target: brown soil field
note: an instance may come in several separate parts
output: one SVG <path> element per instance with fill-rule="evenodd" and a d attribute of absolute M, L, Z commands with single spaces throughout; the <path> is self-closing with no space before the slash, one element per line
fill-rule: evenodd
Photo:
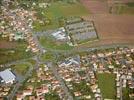
<path fill-rule="evenodd" d="M 17 43 L 11 42 L 4 40 L 0 40 L 0 49 L 2 49 L 5 48 L 3 49 L 15 48 Z"/>
<path fill-rule="evenodd" d="M 86 43 L 85 45 L 81 45 L 82 47 L 86 45 L 87 46 L 93 46 L 97 45 L 95 46 L 101 45 L 117 43 L 127 43 L 134 44 L 134 15 L 118 15 L 110 14 L 105 12 L 105 13 L 101 13 L 101 14 L 97 12 L 97 6 L 95 9 L 90 9 L 91 2 L 93 2 L 93 0 L 81 0 L 81 1 L 85 7 L 89 9 L 90 13 L 91 11 L 92 10 L 93 14 L 88 16 L 83 16 L 84 19 L 89 20 L 93 20 L 99 37 L 99 41 Z M 98 8 L 99 11 L 101 9 L 99 8 Z M 104 10 L 102 11 L 104 12 Z"/>
<path fill-rule="evenodd" d="M 107 2 L 103 0 L 80 0 L 83 4 L 83 6 L 84 4 L 86 8 L 89 9 L 90 13 L 95 14 L 101 14 L 108 13 L 108 11 L 109 13 L 108 8 L 109 10 Z"/>

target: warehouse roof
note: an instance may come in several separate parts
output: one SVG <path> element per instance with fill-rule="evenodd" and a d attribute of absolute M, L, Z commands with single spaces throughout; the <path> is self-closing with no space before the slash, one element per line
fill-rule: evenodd
<path fill-rule="evenodd" d="M 10 69 L 6 69 L 6 70 L 0 72 L 0 77 L 3 79 L 1 80 L 5 80 L 3 81 L 7 83 L 14 80 L 16 76 L 12 73 Z"/>

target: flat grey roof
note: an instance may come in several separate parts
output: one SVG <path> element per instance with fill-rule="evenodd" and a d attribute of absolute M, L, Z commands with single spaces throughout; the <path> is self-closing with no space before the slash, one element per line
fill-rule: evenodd
<path fill-rule="evenodd" d="M 16 76 L 9 70 L 11 69 L 7 69 L 5 70 L 0 72 L 0 77 L 6 82 L 8 82 L 14 80 Z"/>

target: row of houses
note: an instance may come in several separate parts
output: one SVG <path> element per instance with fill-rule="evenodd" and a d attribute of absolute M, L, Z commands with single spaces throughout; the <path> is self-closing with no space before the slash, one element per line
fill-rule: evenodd
<path fill-rule="evenodd" d="M 28 43 L 28 45 L 26 51 L 29 51 L 30 50 L 35 53 L 38 52 L 39 52 L 40 48 L 39 50 L 39 45 L 38 44 L 36 39 L 35 41 L 34 35 L 33 37 L 32 33 L 28 33 L 30 34 L 27 34 L 26 40 Z"/>
<path fill-rule="evenodd" d="M 117 94 L 117 98 L 121 98 L 123 95 L 122 91 L 123 93 L 122 89 L 124 88 L 127 88 L 134 89 L 134 83 L 132 75 L 133 71 L 133 70 L 130 69 L 130 70 L 123 68 L 119 70 L 115 70 L 114 72 L 116 75 L 116 80 Z"/>

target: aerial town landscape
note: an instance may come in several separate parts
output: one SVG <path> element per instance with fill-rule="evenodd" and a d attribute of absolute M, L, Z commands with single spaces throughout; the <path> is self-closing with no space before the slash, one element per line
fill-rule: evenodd
<path fill-rule="evenodd" d="M 0 0 L 0 100 L 134 100 L 134 0 Z"/>

